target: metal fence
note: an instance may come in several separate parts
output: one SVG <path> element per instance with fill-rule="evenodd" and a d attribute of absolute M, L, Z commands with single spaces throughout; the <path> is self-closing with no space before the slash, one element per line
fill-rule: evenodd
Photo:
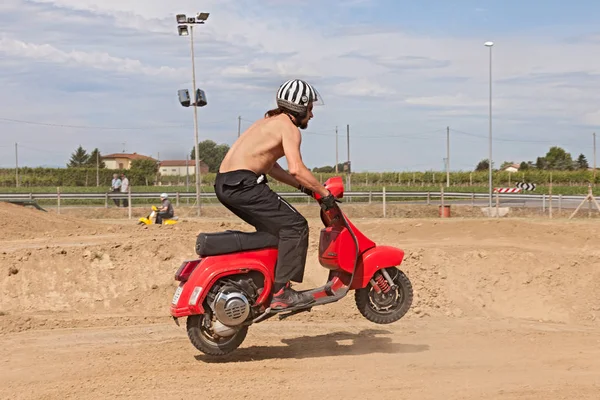
<path fill-rule="evenodd" d="M 402 202 L 413 201 L 427 204 L 445 202 L 452 204 L 483 204 L 489 200 L 489 193 L 458 192 L 386 191 L 385 188 L 381 191 L 344 192 L 344 201 L 395 202 Z M 158 199 L 160 194 L 156 192 L 106 193 L 37 193 L 32 192 L 28 193 L 0 193 L 0 200 L 10 201 L 15 200 L 53 200 L 59 202 L 63 200 L 103 200 L 107 203 L 114 199 Z M 531 203 L 543 206 L 550 202 L 562 204 L 569 208 L 573 204 L 578 205 L 587 197 L 583 195 L 558 195 L 536 194 L 494 193 L 493 198 L 493 207 L 497 202 L 515 204 L 526 204 Z M 171 198 L 178 202 L 182 199 L 196 199 L 195 192 L 167 192 Z M 285 198 L 306 198 L 306 194 L 299 192 L 283 192 L 278 194 Z M 216 199 L 215 192 L 202 192 L 200 198 L 205 199 Z M 600 201 L 600 196 L 595 198 Z"/>

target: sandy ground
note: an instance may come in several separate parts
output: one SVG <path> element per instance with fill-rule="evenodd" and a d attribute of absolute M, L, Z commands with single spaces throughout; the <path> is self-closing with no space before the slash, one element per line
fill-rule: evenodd
<path fill-rule="evenodd" d="M 413 282 L 415 293 L 413 307 L 403 319 L 392 325 L 373 325 L 359 315 L 351 295 L 337 303 L 280 322 L 274 319 L 251 327 L 247 339 L 235 353 L 217 361 L 206 357 L 191 345 L 183 327 L 177 327 L 169 317 L 168 307 L 176 285 L 172 276 L 182 260 L 194 257 L 194 243 L 197 232 L 251 228 L 226 214 L 184 219 L 179 225 L 142 227 L 124 218 L 127 210 L 113 210 L 106 220 L 73 211 L 59 215 L 0 203 L 0 399 L 86 399 L 139 398 L 181 399 L 193 396 L 210 399 L 288 398 L 293 399 L 333 398 L 496 399 L 598 399 L 600 388 L 600 228 L 594 220 L 498 219 L 374 218 L 348 206 L 348 214 L 362 231 L 378 243 L 397 246 L 407 251 L 402 268 Z M 304 288 L 322 284 L 328 272 L 317 264 L 316 252 L 320 222 L 310 213 L 311 239 Z"/>

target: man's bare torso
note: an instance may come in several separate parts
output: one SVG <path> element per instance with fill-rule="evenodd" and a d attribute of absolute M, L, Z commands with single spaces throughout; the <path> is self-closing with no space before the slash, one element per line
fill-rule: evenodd
<path fill-rule="evenodd" d="M 272 168 L 276 161 L 284 155 L 282 140 L 283 124 L 291 124 L 288 116 L 282 114 L 274 117 L 262 119 L 254 123 L 233 145 L 223 160 L 220 167 L 219 172 L 227 172 L 237 170 L 250 170 L 258 174 L 267 174 Z"/>

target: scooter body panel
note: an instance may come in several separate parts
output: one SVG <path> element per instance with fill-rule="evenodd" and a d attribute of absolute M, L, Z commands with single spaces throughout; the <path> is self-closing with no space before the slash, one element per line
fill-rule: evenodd
<path fill-rule="evenodd" d="M 366 287 L 376 271 L 388 267 L 399 266 L 403 262 L 404 256 L 404 251 L 400 249 L 390 246 L 377 246 L 368 250 L 361 256 L 350 289 L 360 289 Z"/>
<path fill-rule="evenodd" d="M 171 303 L 171 314 L 175 317 L 179 317 L 204 313 L 203 302 L 213 285 L 221 278 L 232 275 L 247 274 L 252 271 L 258 271 L 263 277 L 262 291 L 257 300 L 255 305 L 261 305 L 266 302 L 270 294 L 274 278 L 274 272 L 278 253 L 277 249 L 269 248 L 259 250 L 234 253 L 203 258 L 191 274 L 186 282 L 182 282 L 183 289 L 177 289 L 181 292 L 175 304 Z M 194 295 L 194 288 L 200 288 L 198 293 Z"/>

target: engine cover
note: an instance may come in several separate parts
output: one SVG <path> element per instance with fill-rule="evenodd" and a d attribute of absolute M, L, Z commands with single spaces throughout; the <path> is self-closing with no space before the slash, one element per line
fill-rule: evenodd
<path fill-rule="evenodd" d="M 223 324 L 227 326 L 236 326 L 244 322 L 250 314 L 250 305 L 247 298 L 243 293 L 235 291 L 233 292 L 228 292 L 220 291 L 216 296 L 213 304 L 213 308 L 216 318 Z"/>

